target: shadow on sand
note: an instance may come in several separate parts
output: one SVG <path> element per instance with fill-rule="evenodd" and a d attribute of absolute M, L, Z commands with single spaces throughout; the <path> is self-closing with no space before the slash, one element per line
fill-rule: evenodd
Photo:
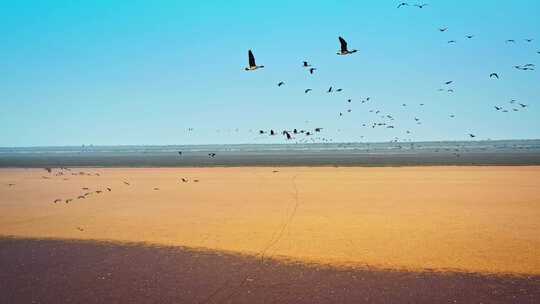
<path fill-rule="evenodd" d="M 369 269 L 340 269 L 282 262 L 267 258 L 262 264 L 260 259 L 225 253 L 195 250 L 177 247 L 161 247 L 103 242 L 28 239 L 1 237 L 0 242 L 0 303 L 540 303 L 540 276 L 501 276 L 459 273 L 413 272 Z"/>

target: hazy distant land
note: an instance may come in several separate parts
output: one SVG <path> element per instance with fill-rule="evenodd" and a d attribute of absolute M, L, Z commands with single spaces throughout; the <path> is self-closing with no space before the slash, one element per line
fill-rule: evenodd
<path fill-rule="evenodd" d="M 428 142 L 408 143 L 360 143 L 306 144 L 214 145 L 138 146 L 95 146 L 61 147 L 9 148 L 0 148 L 0 167 L 57 167 L 61 166 L 96 167 L 184 167 L 213 166 L 382 166 L 454 165 L 540 165 L 540 140 L 502 140 L 497 141 Z M 213 159 L 207 155 L 212 152 L 218 154 Z"/>

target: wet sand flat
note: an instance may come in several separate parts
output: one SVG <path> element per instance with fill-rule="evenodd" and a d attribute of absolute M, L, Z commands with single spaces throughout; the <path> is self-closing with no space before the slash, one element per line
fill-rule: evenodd
<path fill-rule="evenodd" d="M 163 245 L 174 245 L 300 261 L 330 264 L 334 266 L 373 267 L 414 271 L 423 270 L 540 275 L 540 166 L 512 167 L 489 167 L 322 168 L 318 167 L 259 168 L 255 167 L 227 168 L 92 168 L 73 169 L 59 177 L 40 169 L 0 169 L 0 235 L 21 237 L 144 242 Z M 81 200 L 76 196 L 102 189 L 100 194 L 94 193 Z M 81 170 L 92 175 L 71 175 Z M 61 203 L 52 203 L 57 198 L 63 199 Z M 69 198 L 75 199 L 67 204 L 63 201 Z M 184 184 L 182 177 L 190 180 Z"/>

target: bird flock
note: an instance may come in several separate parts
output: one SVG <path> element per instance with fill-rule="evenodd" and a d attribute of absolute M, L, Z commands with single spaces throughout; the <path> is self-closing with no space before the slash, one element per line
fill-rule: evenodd
<path fill-rule="evenodd" d="M 100 186 L 92 188 L 87 186 L 80 187 L 80 193 L 66 197 L 58 197 L 51 201 L 52 204 L 57 205 L 69 205 L 80 201 L 85 200 L 102 195 L 113 192 L 113 187 L 106 185 L 108 186 Z M 100 173 L 95 173 L 84 171 L 75 171 L 70 168 L 64 167 L 55 168 L 47 167 L 42 169 L 44 169 L 48 175 L 42 175 L 40 179 L 51 180 L 61 180 L 65 181 L 70 180 L 70 177 L 74 178 L 81 177 L 91 177 L 98 178 L 102 176 Z M 180 177 L 177 183 L 199 183 L 201 179 L 197 178 Z M 131 182 L 127 180 L 122 180 L 123 185 L 126 187 L 132 186 Z M 10 188 L 16 187 L 17 183 L 9 183 L 5 185 Z M 159 191 L 160 187 L 152 187 L 152 191 Z M 75 228 L 82 232 L 86 230 L 79 226 Z M 215 153 L 211 153 L 215 158 Z"/>
<path fill-rule="evenodd" d="M 308 137 L 320 132 L 323 128 L 317 128 L 313 130 L 298 129 L 294 128 L 279 131 L 275 130 L 259 130 L 257 134 L 262 135 L 267 134 L 271 136 L 283 135 L 287 141 L 295 139 L 300 143 L 307 142 L 306 138 L 298 140 L 296 136 L 301 135 Z M 370 123 L 363 123 L 362 127 L 395 129 L 394 116 L 392 113 L 384 113 L 379 109 L 369 109 L 369 113 L 377 114 L 378 119 Z M 495 105 L 494 110 L 501 112 L 518 112 L 526 109 L 529 105 L 518 102 L 514 99 L 510 99 L 508 106 Z M 360 51 L 356 49 L 349 49 L 347 41 L 343 37 L 338 36 L 339 45 L 340 47 L 336 54 L 340 56 L 350 56 Z M 244 70 L 253 72 L 264 68 L 264 65 L 257 65 L 252 50 L 248 50 L 248 65 Z M 449 94 L 454 93 L 456 89 L 454 80 L 448 80 L 441 83 L 444 84 L 437 91 Z M 413 7 L 419 9 L 423 9 L 430 4 L 424 3 L 410 4 L 406 2 L 401 2 L 397 5 L 397 9 L 404 9 L 408 7 Z M 520 71 L 535 71 L 536 66 L 533 62 L 515 65 L 514 68 Z M 338 117 L 342 117 L 353 111 L 351 104 L 353 99 L 347 96 L 346 101 L 347 108 L 338 112 Z M 485 76 L 494 81 L 502 81 L 502 75 L 497 71 L 488 71 Z M 310 75 L 314 75 L 317 69 L 309 61 L 302 61 L 302 67 L 308 70 Z M 339 93 L 344 91 L 344 89 L 330 85 L 325 93 L 332 94 Z M 440 33 L 446 33 L 452 31 L 446 26 L 437 28 Z M 516 39 L 507 39 L 503 42 L 507 44 L 517 44 Z M 333 139 L 324 137 L 318 137 L 317 140 L 324 142 L 329 142 Z M 458 39 L 451 39 L 446 42 L 451 45 L 458 43 Z M 422 122 L 418 117 L 414 117 L 414 123 L 421 126 Z M 371 99 L 368 97 L 360 100 L 361 104 L 368 103 Z M 313 91 L 313 88 L 305 88 L 303 94 L 308 94 Z M 475 38 L 474 34 L 468 34 L 464 36 L 467 40 Z M 283 87 L 287 83 L 284 81 L 278 81 L 277 87 Z M 526 38 L 522 40 L 526 43 L 530 43 L 535 40 L 531 38 Z M 474 139 L 477 135 L 470 131 L 467 136 Z M 448 116 L 451 120 L 456 117 L 455 113 L 449 113 Z M 413 133 L 409 130 L 403 130 L 407 136 Z M 395 137 L 390 142 L 398 142 L 399 137 Z M 402 104 L 403 107 L 407 107 L 407 104 Z M 310 140 L 315 143 L 315 138 Z M 425 106 L 421 102 L 420 107 Z M 540 55 L 540 50 L 536 52 Z"/>

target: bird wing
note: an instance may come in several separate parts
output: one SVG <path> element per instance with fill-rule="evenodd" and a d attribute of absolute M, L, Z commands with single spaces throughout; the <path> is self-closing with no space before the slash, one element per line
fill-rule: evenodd
<path fill-rule="evenodd" d="M 341 52 L 346 52 L 347 50 L 347 43 L 340 35 L 339 39 L 341 47 Z"/>
<path fill-rule="evenodd" d="M 255 58 L 251 50 L 248 51 L 249 62 L 249 66 L 252 67 L 256 66 Z"/>

